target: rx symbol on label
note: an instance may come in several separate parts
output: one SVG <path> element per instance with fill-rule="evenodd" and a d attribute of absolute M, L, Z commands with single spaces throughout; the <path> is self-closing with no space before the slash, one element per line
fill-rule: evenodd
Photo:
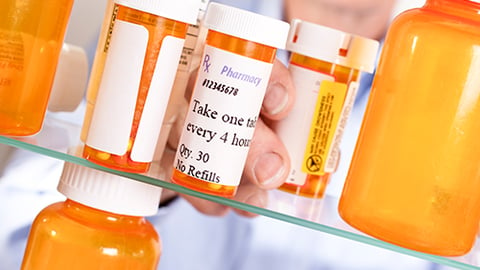
<path fill-rule="evenodd" d="M 204 70 L 204 72 L 209 73 L 209 68 L 211 65 L 210 61 L 210 57 L 207 53 L 204 58 L 203 64 Z"/>

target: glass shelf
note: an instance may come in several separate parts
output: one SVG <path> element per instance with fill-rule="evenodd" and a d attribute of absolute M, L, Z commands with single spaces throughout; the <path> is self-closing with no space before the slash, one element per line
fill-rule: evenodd
<path fill-rule="evenodd" d="M 157 162 L 153 162 L 151 170 L 146 174 L 136 174 L 117 171 L 94 164 L 78 156 L 70 154 L 74 148 L 82 145 L 79 139 L 80 127 L 73 124 L 50 117 L 46 117 L 41 133 L 34 136 L 22 138 L 15 138 L 0 136 L 0 143 L 18 148 L 27 150 L 68 162 L 127 177 L 135 180 L 154 185 L 180 193 L 204 199 L 282 221 L 287 222 L 322 232 L 408 255 L 433 262 L 462 269 L 480 269 L 480 248 L 477 244 L 468 255 L 451 258 L 431 255 L 407 249 L 378 240 L 366 235 L 351 227 L 342 220 L 338 214 L 337 209 L 338 198 L 328 195 L 320 200 L 307 199 L 277 190 L 269 192 L 269 207 L 261 208 L 242 202 L 240 198 L 227 199 L 202 193 L 162 180 L 166 178 L 165 169 L 160 167 Z M 71 145 L 70 149 L 58 150 L 58 145 Z"/>

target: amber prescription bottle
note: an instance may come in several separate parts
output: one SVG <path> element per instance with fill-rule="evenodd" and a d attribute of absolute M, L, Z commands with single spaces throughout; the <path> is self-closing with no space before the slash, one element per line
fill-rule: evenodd
<path fill-rule="evenodd" d="M 408 11 L 395 18 L 388 32 L 378 66 L 364 120 L 339 205 L 340 216 L 352 226 L 377 238 L 418 251 L 446 256 L 462 255 L 470 250 L 474 242 L 480 218 L 480 176 L 479 172 L 480 152 L 480 76 L 480 34 L 480 4 L 473 1 L 457 0 L 427 0 L 423 7 Z"/>
<path fill-rule="evenodd" d="M 143 217 L 157 213 L 161 192 L 160 188 L 111 174 L 70 163 L 66 163 L 57 189 L 68 198 L 64 201 L 52 204 L 41 211 L 34 220 L 29 236 L 22 264 L 22 269 L 42 270 L 87 269 L 117 269 L 134 270 L 156 269 L 159 261 L 161 250 L 161 243 L 155 228 Z"/>
<path fill-rule="evenodd" d="M 177 149 L 172 178 L 173 182 L 202 192 L 229 197 L 234 195 L 238 186 L 271 71 L 277 48 L 284 48 L 289 24 L 278 20 L 243 10 L 211 2 L 205 16 L 205 26 L 208 30 L 205 47 L 182 133 Z"/>
<path fill-rule="evenodd" d="M 73 0 L 46 0 L 42 1 L 1 1 L 0 6 L 0 135 L 19 136 L 33 135 L 41 130 L 57 65 L 73 3 Z"/>
<path fill-rule="evenodd" d="M 108 167 L 129 172 L 147 172 L 152 159 L 182 50 L 188 25 L 196 21 L 200 0 L 180 0 L 174 3 L 167 0 L 116 0 L 111 15 L 111 26 L 107 32 L 107 36 L 99 39 L 106 40 L 104 49 L 106 53 L 103 70 L 95 70 L 100 73 L 91 76 L 91 80 L 99 80 L 97 84 L 92 82 L 89 86 L 98 85 L 96 91 L 89 88 L 89 94 L 94 97 L 95 103 L 89 124 L 84 153 L 85 158 L 95 163 Z"/>
<path fill-rule="evenodd" d="M 335 170 L 338 161 L 341 138 L 357 93 L 361 71 L 373 73 L 379 45 L 378 41 L 346 33 L 339 30 L 300 20 L 294 18 L 291 25 L 286 47 L 292 54 L 289 63 L 289 70 L 297 90 L 295 103 L 291 112 L 285 119 L 274 124 L 274 129 L 284 143 L 289 153 L 292 165 L 288 180 L 278 189 L 299 195 L 314 198 L 322 198 L 331 175 Z"/>

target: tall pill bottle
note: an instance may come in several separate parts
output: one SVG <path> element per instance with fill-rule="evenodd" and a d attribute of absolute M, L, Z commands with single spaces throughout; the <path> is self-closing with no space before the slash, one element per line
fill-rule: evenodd
<path fill-rule="evenodd" d="M 92 95 L 95 103 L 88 128 L 83 156 L 93 162 L 114 169 L 130 172 L 147 172 L 153 158 L 155 149 L 183 46 L 188 25 L 196 22 L 200 0 L 181 0 L 172 2 L 167 0 L 115 0 L 112 10 L 110 27 L 105 36 L 99 41 L 106 40 L 103 49 L 106 53 L 102 70 L 97 70 L 91 80 L 100 80 L 96 83 L 92 82 L 90 86 L 98 85 L 98 89 L 89 89 L 88 95 Z"/>
<path fill-rule="evenodd" d="M 289 64 L 289 70 L 297 90 L 295 103 L 291 112 L 285 119 L 275 123 L 273 128 L 282 140 L 289 153 L 291 161 L 291 169 L 288 179 L 279 189 L 295 194 L 312 198 L 322 198 L 331 175 L 335 171 L 339 156 L 339 145 L 356 96 L 360 77 L 362 71 L 373 73 L 379 45 L 378 41 L 346 33 L 339 30 L 300 20 L 294 19 L 291 25 L 286 47 L 291 53 Z"/>
<path fill-rule="evenodd" d="M 160 239 L 154 227 L 143 217 L 153 215 L 157 212 L 161 193 L 161 189 L 144 183 L 73 164 L 66 163 L 57 189 L 68 198 L 63 202 L 54 203 L 41 211 L 34 220 L 29 236 L 23 260 L 21 270 L 59 270 L 70 269 L 74 270 L 117 269 L 134 270 L 156 269 L 158 264 L 161 252 L 161 244 Z"/>
<path fill-rule="evenodd" d="M 463 0 L 427 0 L 424 6 L 401 14 L 394 20 L 388 32 L 378 66 L 364 120 L 339 205 L 340 216 L 350 225 L 377 238 L 408 248 L 428 253 L 446 256 L 457 256 L 467 253 L 474 243 L 480 217 L 480 176 L 479 172 L 480 152 L 480 64 L 480 2 Z"/>
<path fill-rule="evenodd" d="M 0 135 L 15 136 L 27 136 L 36 134 L 41 130 L 48 103 L 57 65 L 72 7 L 73 0 L 14 1 L 8 0 L 0 2 Z"/>
<path fill-rule="evenodd" d="M 234 196 L 241 176 L 275 57 L 277 48 L 284 48 L 289 27 L 288 23 L 236 8 L 216 3 L 210 3 L 205 16 L 205 25 L 208 29 L 206 43 L 182 133 L 177 149 L 172 178 L 173 182 L 201 192 L 228 197 Z"/>

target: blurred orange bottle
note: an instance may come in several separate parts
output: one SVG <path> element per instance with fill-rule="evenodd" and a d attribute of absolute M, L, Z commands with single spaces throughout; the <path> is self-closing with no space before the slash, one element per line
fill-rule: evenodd
<path fill-rule="evenodd" d="M 91 75 L 87 97 L 90 104 L 87 109 L 84 133 L 86 132 L 86 141 L 83 156 L 92 162 L 117 170 L 142 173 L 148 171 L 156 146 L 184 43 L 188 25 L 196 22 L 200 0 L 179 0 L 174 3 L 168 0 L 114 0 L 114 6 L 107 5 L 107 12 L 111 10 L 109 27 L 108 31 L 102 30 L 107 35 L 99 39 L 105 45 L 100 48 L 104 53 L 97 53 L 95 73 Z"/>
<path fill-rule="evenodd" d="M 116 269 L 135 270 L 156 269 L 158 264 L 161 252 L 161 242 L 155 228 L 143 217 L 157 213 L 161 189 L 144 183 L 73 164 L 66 163 L 59 185 L 58 190 L 67 197 L 66 201 L 52 204 L 41 211 L 35 219 L 31 229 L 21 268 L 25 270 L 59 270 L 70 269 L 75 270 Z"/>
<path fill-rule="evenodd" d="M 228 197 L 234 196 L 241 176 L 271 71 L 277 48 L 284 48 L 289 25 L 285 22 L 236 8 L 211 2 L 208 7 L 205 17 L 205 26 L 208 30 L 204 52 L 177 151 L 172 178 L 173 182 L 202 192 Z"/>
<path fill-rule="evenodd" d="M 480 37 L 480 3 L 464 0 L 427 0 L 423 7 L 404 12 L 394 20 L 388 32 L 374 81 L 364 120 L 339 205 L 340 216 L 353 227 L 378 238 L 402 246 L 424 252 L 447 256 L 457 256 L 467 253 L 474 243 L 480 217 L 480 176 L 479 172 L 480 152 Z"/>
<path fill-rule="evenodd" d="M 297 90 L 295 103 L 289 115 L 281 121 L 275 122 L 273 128 L 282 140 L 289 153 L 292 165 L 288 179 L 279 189 L 291 193 L 311 198 L 322 198 L 331 176 L 335 171 L 339 156 L 339 147 L 347 121 L 355 99 L 362 71 L 373 72 L 379 44 L 374 40 L 350 34 L 339 30 L 295 19 L 291 23 L 290 31 L 287 42 L 287 50 L 292 52 L 289 64 L 289 70 Z"/>
<path fill-rule="evenodd" d="M 108 31 L 111 30 L 112 24 L 114 20 L 113 16 L 114 12 L 115 4 L 114 0 L 107 0 L 105 10 L 104 16 L 97 43 L 93 62 L 90 75 L 88 82 L 86 94 L 86 103 L 85 114 L 80 135 L 80 140 L 85 143 L 90 126 L 91 121 L 96 99 L 98 94 L 99 87 L 105 65 L 106 58 L 108 50 L 106 50 L 107 41 Z"/>
<path fill-rule="evenodd" d="M 2 0 L 0 4 L 0 135 L 21 136 L 34 135 L 41 130 L 55 74 L 58 61 L 71 11 L 73 0 L 50 0 L 34 1 Z"/>

